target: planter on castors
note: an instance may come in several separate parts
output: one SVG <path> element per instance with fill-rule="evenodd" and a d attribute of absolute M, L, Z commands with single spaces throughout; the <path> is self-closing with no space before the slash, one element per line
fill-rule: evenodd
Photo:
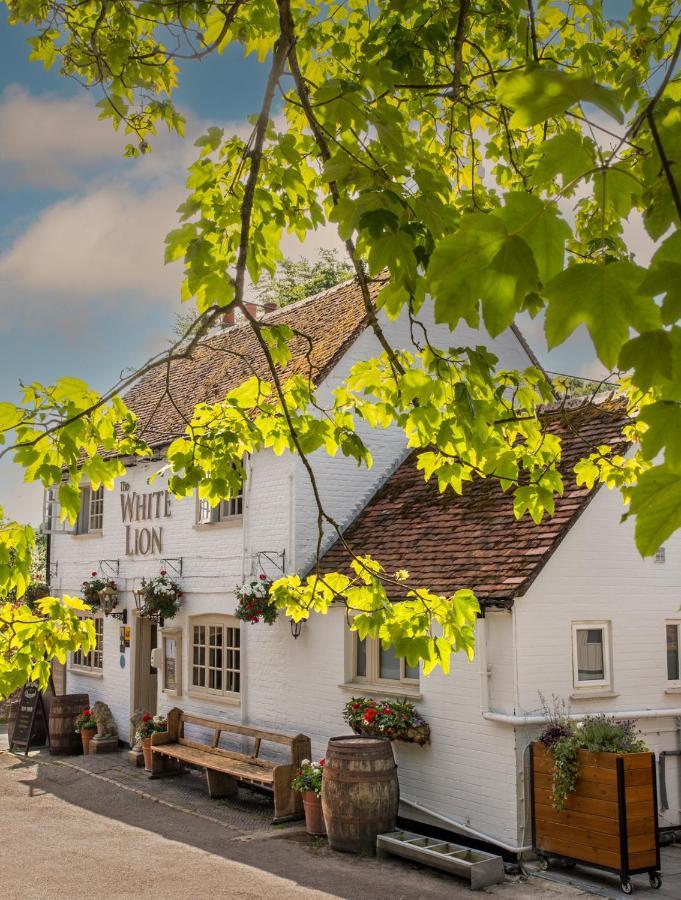
<path fill-rule="evenodd" d="M 329 739 L 323 776 L 321 802 L 330 848 L 344 852 L 376 854 L 376 835 L 394 830 L 399 801 L 399 789 L 395 762 L 390 741 L 386 739 L 364 736 L 349 735 Z"/>
<path fill-rule="evenodd" d="M 564 809 L 558 811 L 554 808 L 552 791 L 554 767 L 554 755 L 539 742 L 530 746 L 533 848 L 548 866 L 549 857 L 557 857 L 573 863 L 583 863 L 620 874 L 624 893 L 632 893 L 630 875 L 648 872 L 652 887 L 660 887 L 655 757 L 653 753 L 643 752 L 625 754 L 579 750 L 579 775 L 575 790 L 567 796 Z"/>

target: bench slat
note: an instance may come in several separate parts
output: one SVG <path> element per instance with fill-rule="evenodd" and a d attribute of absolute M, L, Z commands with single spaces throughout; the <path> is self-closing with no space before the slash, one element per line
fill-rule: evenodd
<path fill-rule="evenodd" d="M 286 745 L 291 745 L 295 739 L 295 737 L 276 732 L 272 732 L 233 723 L 196 716 L 182 712 L 182 721 L 186 724 L 196 725 L 208 729 L 212 729 L 217 731 L 230 732 Z"/>
<path fill-rule="evenodd" d="M 179 745 L 191 748 L 217 756 L 224 757 L 230 759 L 243 760 L 250 763 L 264 768 L 271 769 L 280 764 L 269 760 L 252 758 L 236 751 L 232 751 L 217 747 L 214 748 L 207 745 L 184 738 L 179 738 L 177 743 L 170 746 L 175 746 Z"/>
<path fill-rule="evenodd" d="M 224 773 L 264 784 L 272 784 L 274 780 L 273 768 L 267 768 L 253 762 L 232 758 L 225 758 L 217 755 L 214 751 L 174 744 L 175 745 L 161 745 L 153 747 L 153 752 L 185 762 Z"/>

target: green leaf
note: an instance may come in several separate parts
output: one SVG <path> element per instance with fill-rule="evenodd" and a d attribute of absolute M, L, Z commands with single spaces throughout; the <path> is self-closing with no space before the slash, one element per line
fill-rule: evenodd
<path fill-rule="evenodd" d="M 541 156 L 531 175 L 530 180 L 533 185 L 544 185 L 552 183 L 559 174 L 562 178 L 563 189 L 593 169 L 595 165 L 595 154 L 593 141 L 573 130 L 568 130 L 542 143 L 539 148 Z"/>
<path fill-rule="evenodd" d="M 506 224 L 509 232 L 519 235 L 531 249 L 541 282 L 545 284 L 562 270 L 564 265 L 566 241 L 572 236 L 570 227 L 560 216 L 555 204 L 524 192 L 512 192 L 505 195 L 503 207 L 494 211 Z"/>
<path fill-rule="evenodd" d="M 497 89 L 497 100 L 515 111 L 510 120 L 510 128 L 526 128 L 540 123 L 553 116 L 557 116 L 576 104 L 582 102 L 592 103 L 611 115 L 619 122 L 623 121 L 618 94 L 609 88 L 595 83 L 592 77 L 566 73 L 545 67 L 531 66 L 523 72 L 512 73 L 500 79 Z"/>
<path fill-rule="evenodd" d="M 648 331 L 627 342 L 622 348 L 619 358 L 619 368 L 623 371 L 634 370 L 633 383 L 642 390 L 646 391 L 665 380 L 671 381 L 674 377 L 673 348 L 669 333 L 663 330 Z"/>
<path fill-rule="evenodd" d="M 681 471 L 681 407 L 677 402 L 659 401 L 642 408 L 638 418 L 649 426 L 642 438 L 641 447 L 646 459 L 653 460 L 660 452 L 665 451 L 665 464 L 676 472 Z"/>
<path fill-rule="evenodd" d="M 681 474 L 671 471 L 665 466 L 656 466 L 643 473 L 635 486 L 628 491 L 630 507 L 624 518 L 636 515 L 635 536 L 636 545 L 643 556 L 653 555 L 659 548 L 681 525 Z"/>
<path fill-rule="evenodd" d="M 638 293 L 644 271 L 630 262 L 616 262 L 608 264 L 577 264 L 560 273 L 546 286 L 544 293 L 549 302 L 546 315 L 545 328 L 548 345 L 550 349 L 563 342 L 583 323 L 588 329 L 600 360 L 610 369 L 615 367 L 623 344 L 627 341 L 632 326 L 641 331 L 660 325 L 659 310 L 651 298 Z"/>

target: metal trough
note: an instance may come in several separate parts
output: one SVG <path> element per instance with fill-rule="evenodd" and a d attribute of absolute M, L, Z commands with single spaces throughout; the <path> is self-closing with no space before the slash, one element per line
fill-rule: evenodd
<path fill-rule="evenodd" d="M 504 867 L 502 857 L 460 845 L 406 831 L 397 831 L 379 835 L 377 839 L 377 849 L 421 863 L 470 880 L 471 889 L 476 890 L 504 881 Z"/>

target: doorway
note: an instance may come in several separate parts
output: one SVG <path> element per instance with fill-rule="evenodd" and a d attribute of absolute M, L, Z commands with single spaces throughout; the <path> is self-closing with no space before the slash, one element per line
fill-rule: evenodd
<path fill-rule="evenodd" d="M 151 652 L 157 645 L 157 624 L 146 617 L 136 617 L 134 644 L 135 650 L 133 704 L 133 711 L 139 709 L 152 715 L 157 713 L 157 670 L 151 666 Z"/>

